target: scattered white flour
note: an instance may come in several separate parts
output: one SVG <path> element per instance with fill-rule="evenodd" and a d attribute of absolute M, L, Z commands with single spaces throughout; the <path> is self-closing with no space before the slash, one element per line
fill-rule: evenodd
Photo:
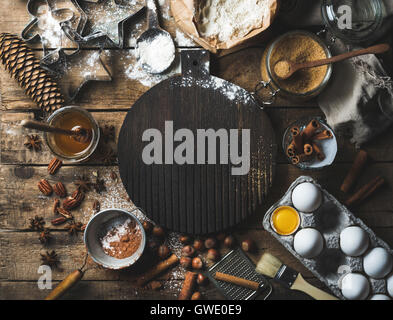
<path fill-rule="evenodd" d="M 170 6 L 169 1 L 165 0 L 158 0 L 158 4 L 160 7 L 160 12 L 163 18 L 167 20 L 169 20 L 171 19 L 170 10 Z"/>
<path fill-rule="evenodd" d="M 129 218 L 121 224 L 117 226 L 116 226 L 105 235 L 101 240 L 101 244 L 104 249 L 112 250 L 111 243 L 114 242 L 119 242 L 122 236 L 126 235 L 130 232 L 130 228 L 129 225 L 133 221 Z"/>
<path fill-rule="evenodd" d="M 205 5 L 200 10 L 198 20 L 199 20 L 198 27 L 200 32 L 204 37 L 216 39 L 223 42 L 244 37 L 251 31 L 262 26 L 263 22 L 267 17 L 270 12 L 269 6 L 271 2 L 270 0 L 207 0 Z"/>
<path fill-rule="evenodd" d="M 180 30 L 178 29 L 176 29 L 176 35 L 175 40 L 178 45 L 178 46 L 189 47 L 193 46 L 197 46 L 197 44 L 187 35 Z"/>
<path fill-rule="evenodd" d="M 161 34 L 161 33 L 152 39 L 148 39 L 143 41 L 138 44 L 137 53 L 139 60 L 142 65 L 147 65 L 147 67 L 156 72 L 160 73 L 164 71 L 169 68 L 173 61 L 175 57 L 175 47 L 171 37 L 166 34 L 167 33 Z"/>
<path fill-rule="evenodd" d="M 54 18 L 50 10 L 47 10 L 46 6 L 40 6 L 37 12 L 39 14 L 38 27 L 41 31 L 41 40 L 44 47 L 57 48 L 62 47 L 62 40 L 66 38 L 58 20 Z"/>

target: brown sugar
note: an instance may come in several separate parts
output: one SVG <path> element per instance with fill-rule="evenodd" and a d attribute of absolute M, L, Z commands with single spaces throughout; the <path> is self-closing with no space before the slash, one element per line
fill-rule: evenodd
<path fill-rule="evenodd" d="M 270 68 L 274 69 L 275 65 L 280 61 L 285 60 L 297 63 L 301 63 L 309 61 L 313 61 L 327 58 L 325 50 L 317 41 L 306 35 L 300 34 L 291 34 L 279 41 L 275 46 L 270 56 Z M 293 93 L 307 93 L 316 89 L 320 86 L 324 79 L 328 69 L 328 65 L 300 70 L 287 79 L 280 79 L 273 73 L 272 75 L 274 79 L 278 84 L 280 88 Z"/>

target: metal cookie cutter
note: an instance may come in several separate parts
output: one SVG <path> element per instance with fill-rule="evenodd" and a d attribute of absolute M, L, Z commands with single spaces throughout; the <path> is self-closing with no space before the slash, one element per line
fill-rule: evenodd
<path fill-rule="evenodd" d="M 40 39 L 44 52 L 45 57 L 48 53 L 48 48 L 57 49 L 63 47 L 71 47 L 75 41 L 64 30 L 65 28 L 75 30 L 76 33 L 82 33 L 85 27 L 87 21 L 87 17 L 75 0 L 28 0 L 27 9 L 29 13 L 33 18 L 23 30 L 21 36 L 24 41 L 31 42 Z M 59 40 L 54 44 L 55 48 L 53 48 L 53 41 L 50 40 L 54 33 L 58 33 L 61 32 L 64 36 L 58 34 Z M 48 20 L 48 13 L 53 18 Z"/>
<path fill-rule="evenodd" d="M 121 48 L 125 48 L 125 27 L 130 21 L 136 18 L 145 10 L 145 6 L 138 7 L 137 5 L 121 0 L 97 0 L 93 1 L 77 0 L 86 2 L 83 9 L 89 21 L 91 32 L 90 34 L 85 35 L 81 32 L 75 32 L 79 34 L 78 41 L 88 41 L 92 38 L 102 37 L 106 37 L 112 45 Z M 117 23 L 117 30 L 114 31 L 113 24 Z M 104 22 L 100 21 L 103 17 L 106 18 Z"/>

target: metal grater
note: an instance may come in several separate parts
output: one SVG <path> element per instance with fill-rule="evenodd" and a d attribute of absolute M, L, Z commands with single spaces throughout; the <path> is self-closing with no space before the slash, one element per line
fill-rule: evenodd
<path fill-rule="evenodd" d="M 251 261 L 240 248 L 228 252 L 218 263 L 217 263 L 208 269 L 207 275 L 211 281 L 228 300 L 248 300 L 256 298 L 259 294 L 264 301 L 269 297 L 272 291 L 272 288 L 269 282 L 261 275 L 256 272 L 254 264 Z M 215 280 L 214 276 L 216 272 L 220 272 L 235 276 L 260 283 L 260 289 L 256 291 L 229 283 Z"/>

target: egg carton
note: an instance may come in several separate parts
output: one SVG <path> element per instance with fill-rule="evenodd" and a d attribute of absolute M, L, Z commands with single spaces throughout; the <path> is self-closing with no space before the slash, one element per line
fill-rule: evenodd
<path fill-rule="evenodd" d="M 358 226 L 365 230 L 370 239 L 369 250 L 376 247 L 383 247 L 391 254 L 393 254 L 393 250 L 370 229 L 362 220 L 358 218 L 335 198 L 318 184 L 312 177 L 301 176 L 293 183 L 283 197 L 268 210 L 263 219 L 263 226 L 269 232 L 290 252 L 321 281 L 330 288 L 335 295 L 341 299 L 345 299 L 341 292 L 340 286 L 341 280 L 346 273 L 353 272 L 364 274 L 369 279 L 370 285 L 370 297 L 375 294 L 383 294 L 388 295 L 387 290 L 387 284 L 385 279 L 373 279 L 366 275 L 363 268 L 363 257 L 351 257 L 344 254 L 340 248 L 340 235 L 341 231 L 350 226 Z M 306 213 L 298 211 L 301 218 L 301 223 L 298 231 L 304 228 L 314 228 L 320 231 L 325 241 L 324 248 L 320 255 L 311 259 L 307 259 L 301 256 L 295 251 L 293 246 L 295 234 L 288 236 L 282 236 L 276 233 L 272 227 L 270 221 L 272 213 L 279 207 L 284 206 L 289 206 L 293 207 L 291 195 L 295 187 L 303 182 L 310 182 L 321 188 L 323 199 L 321 206 L 313 213 Z"/>

